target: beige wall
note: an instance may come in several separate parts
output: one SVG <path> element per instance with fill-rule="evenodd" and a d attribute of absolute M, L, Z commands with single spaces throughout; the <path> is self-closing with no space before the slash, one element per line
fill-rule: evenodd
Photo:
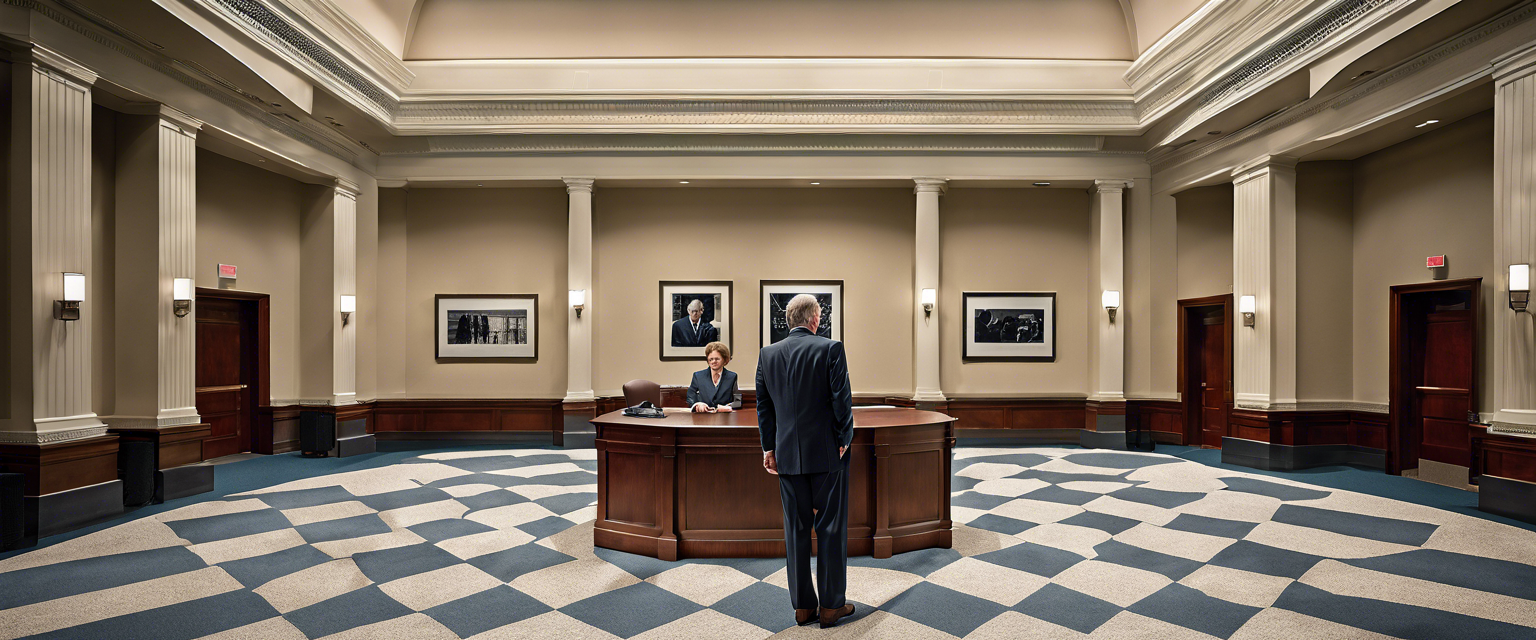
<path fill-rule="evenodd" d="M 1389 392 L 1389 286 L 1430 281 L 1431 275 L 1424 265 L 1425 256 L 1446 254 L 1450 279 L 1483 277 L 1483 316 L 1507 310 L 1493 297 L 1493 115 L 1489 110 L 1355 160 L 1353 178 L 1354 221 L 1353 262 L 1354 298 L 1353 339 L 1353 387 L 1356 400 L 1386 404 Z M 1480 345 L 1479 358 L 1480 411 L 1492 412 L 1491 359 Z"/>
<path fill-rule="evenodd" d="M 866 189 L 603 189 L 601 183 L 594 196 L 594 388 L 599 395 L 617 393 L 628 379 L 647 378 L 665 385 L 686 385 L 703 362 L 660 362 L 659 282 L 663 280 L 733 280 L 733 360 L 728 368 L 739 373 L 741 388 L 753 388 L 759 339 L 760 280 L 835 279 L 844 280 L 844 335 L 853 390 L 863 394 L 910 394 L 912 390 L 912 279 L 916 199 L 910 188 Z"/>
<path fill-rule="evenodd" d="M 951 397 L 1032 395 L 1085 396 L 1089 390 L 1087 318 L 1090 265 L 1090 196 L 1082 189 L 973 189 L 955 188 L 941 199 L 941 295 L 939 305 L 942 390 Z M 963 291 L 1056 291 L 1056 362 L 1047 363 L 962 363 L 961 335 L 965 323 L 962 300 Z"/>
<path fill-rule="evenodd" d="M 114 112 L 99 106 L 93 106 L 92 127 L 91 205 L 92 209 L 92 262 L 87 268 L 88 303 L 93 308 L 89 316 L 92 325 L 92 409 L 100 417 L 115 413 L 115 308 L 115 268 L 116 252 L 115 199 L 116 155 Z"/>
<path fill-rule="evenodd" d="M 271 397 L 275 405 L 299 398 L 299 363 L 300 217 L 301 208 L 314 187 L 199 148 L 197 155 L 197 259 L 194 279 L 198 287 L 218 287 L 217 264 L 237 264 L 239 271 L 236 289 L 270 294 L 270 351 Z"/>
<path fill-rule="evenodd" d="M 397 263 L 381 267 L 381 273 L 404 273 L 404 300 L 391 306 L 404 316 L 385 321 L 398 331 L 379 343 L 378 365 L 381 379 L 397 381 L 397 394 L 413 398 L 563 398 L 567 375 L 565 307 L 567 198 L 563 188 L 485 189 L 422 189 L 409 189 L 405 194 L 403 245 L 407 269 Z M 523 294 L 538 293 L 538 362 L 435 362 L 435 294 Z M 398 203 L 386 200 L 381 207 L 380 252 L 398 251 L 402 241 Z M 402 283 L 385 281 L 380 288 L 399 287 Z"/>
<path fill-rule="evenodd" d="M 1301 401 L 1338 401 L 1353 399 L 1352 345 L 1353 291 L 1353 205 L 1352 164 L 1346 161 L 1301 163 L 1297 168 L 1297 316 L 1297 398 Z"/>
<path fill-rule="evenodd" d="M 607 0 L 432 0 L 423 4 L 406 53 L 406 59 L 705 57 L 969 57 L 1132 60 L 1136 52 L 1117 0 L 974 0 L 940 3 L 917 0 L 890 0 L 830 3 L 813 0 L 759 0 L 755 2 L 719 2 L 707 0 L 656 0 L 640 3 Z"/>
<path fill-rule="evenodd" d="M 377 269 L 379 306 L 377 322 L 379 336 L 388 336 L 389 340 L 376 343 L 377 397 L 402 397 L 406 395 L 405 367 L 400 357 L 400 337 L 408 334 L 410 297 L 407 288 L 400 285 L 407 282 L 408 263 L 406 233 L 407 229 L 407 190 L 398 188 L 379 189 L 378 224 L 378 265 Z"/>
<path fill-rule="evenodd" d="M 1234 198 L 1232 184 L 1219 185 L 1188 190 L 1177 194 L 1177 300 L 1197 298 L 1231 293 L 1233 280 L 1233 214 Z"/>

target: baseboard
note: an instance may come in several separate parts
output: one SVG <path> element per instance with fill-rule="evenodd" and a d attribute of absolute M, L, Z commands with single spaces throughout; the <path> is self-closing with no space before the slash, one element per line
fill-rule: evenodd
<path fill-rule="evenodd" d="M 347 457 L 369 453 L 374 453 L 376 449 L 376 436 L 369 434 L 342 438 L 338 438 L 334 451 L 337 457 Z"/>
<path fill-rule="evenodd" d="M 215 465 L 198 465 L 186 465 L 158 471 L 156 481 L 156 502 L 164 502 L 190 496 L 213 491 L 215 487 Z"/>
<path fill-rule="evenodd" d="M 273 455 L 297 451 L 299 447 L 299 441 L 295 439 L 276 442 L 274 442 L 272 451 Z"/>
<path fill-rule="evenodd" d="M 1381 469 L 1385 468 L 1386 454 L 1384 450 L 1345 444 L 1299 446 L 1276 444 L 1240 438 L 1224 437 L 1222 441 L 1222 463 L 1265 470 L 1288 471 L 1324 466 L 1350 465 Z"/>
<path fill-rule="evenodd" d="M 499 442 L 538 443 L 547 444 L 552 442 L 552 433 L 548 431 L 464 431 L 462 432 L 378 432 L 372 435 L 379 441 L 430 441 Z"/>
<path fill-rule="evenodd" d="M 1478 508 L 1482 511 L 1536 524 L 1536 483 L 1494 476 L 1484 475 L 1479 477 Z"/>
<path fill-rule="evenodd" d="M 25 499 L 25 510 L 28 518 L 27 535 L 31 538 L 40 538 L 76 529 L 124 513 L 122 480 L 113 480 L 107 482 Z"/>
<path fill-rule="evenodd" d="M 1129 437 L 1126 431 L 1121 430 L 1113 431 L 1090 431 L 1085 429 L 1079 431 L 1079 444 L 1085 448 L 1120 450 L 1129 450 Z M 1125 416 L 1111 416 L 1121 418 Z"/>
<path fill-rule="evenodd" d="M 1080 440 L 1079 429 L 961 429 L 955 431 L 960 445 L 976 446 L 994 444 L 1078 444 Z"/>

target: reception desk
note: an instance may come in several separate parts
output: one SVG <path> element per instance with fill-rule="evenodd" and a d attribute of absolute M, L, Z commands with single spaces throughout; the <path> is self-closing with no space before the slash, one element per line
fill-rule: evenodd
<path fill-rule="evenodd" d="M 631 418 L 614 411 L 594 419 L 598 468 L 598 498 L 594 545 L 664 559 L 730 557 L 775 557 L 784 555 L 782 512 L 778 478 L 765 472 L 754 410 L 700 415 L 671 409 L 664 419 Z M 910 550 L 951 547 L 950 482 L 955 419 L 941 413 L 895 408 L 854 409 L 854 438 L 850 449 L 849 554 L 883 558 Z"/>

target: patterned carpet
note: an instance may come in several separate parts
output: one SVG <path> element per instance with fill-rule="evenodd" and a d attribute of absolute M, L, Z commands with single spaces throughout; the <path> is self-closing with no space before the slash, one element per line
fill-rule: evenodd
<path fill-rule="evenodd" d="M 849 597 L 860 611 L 835 630 L 793 627 L 781 559 L 664 562 L 592 547 L 596 455 L 591 450 L 513 449 L 429 453 L 387 466 L 310 478 L 171 510 L 0 561 L 0 638 L 473 638 L 477 639 L 858 637 L 877 638 L 1536 638 L 1536 533 L 1473 517 L 1409 503 L 1211 467 L 1164 455 L 1044 448 L 957 448 L 954 467 L 955 549 L 914 552 L 883 560 L 851 558 Z"/>

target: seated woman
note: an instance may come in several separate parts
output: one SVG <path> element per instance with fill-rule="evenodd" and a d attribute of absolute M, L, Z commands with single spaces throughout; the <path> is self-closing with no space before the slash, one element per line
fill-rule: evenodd
<path fill-rule="evenodd" d="M 711 342 L 704 347 L 708 368 L 694 373 L 686 398 L 693 412 L 732 411 L 731 405 L 737 391 L 737 374 L 723 368 L 730 361 L 730 349 L 722 342 Z"/>

